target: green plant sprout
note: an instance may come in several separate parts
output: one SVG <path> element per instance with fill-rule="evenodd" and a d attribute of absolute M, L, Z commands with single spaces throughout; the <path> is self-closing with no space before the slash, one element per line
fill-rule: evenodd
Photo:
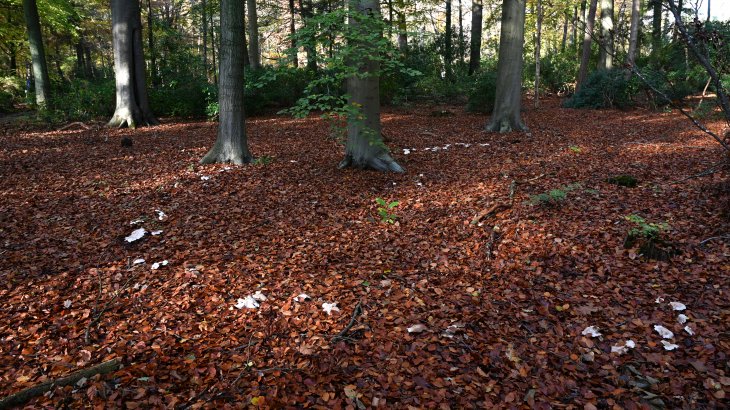
<path fill-rule="evenodd" d="M 398 217 L 398 216 L 390 212 L 401 203 L 397 201 L 388 202 L 382 198 L 379 197 L 374 200 L 379 206 L 377 210 L 382 222 L 390 224 L 394 224 Z"/>

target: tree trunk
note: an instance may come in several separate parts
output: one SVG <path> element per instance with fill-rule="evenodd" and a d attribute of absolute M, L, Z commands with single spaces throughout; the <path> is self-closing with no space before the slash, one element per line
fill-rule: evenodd
<path fill-rule="evenodd" d="M 84 59 L 84 50 L 81 38 L 79 41 L 77 41 L 74 47 L 76 55 L 76 77 L 85 77 L 85 69 L 86 65 Z"/>
<path fill-rule="evenodd" d="M 112 127 L 125 127 L 133 128 L 143 124 L 152 125 L 159 124 L 150 109 L 147 94 L 145 75 L 145 66 L 142 48 L 142 30 L 140 10 L 138 1 L 119 0 L 111 0 L 112 13 L 114 60 L 114 67 L 116 86 L 116 110 L 108 125 Z"/>
<path fill-rule="evenodd" d="M 572 24 L 571 43 L 571 47 L 577 49 L 577 40 L 578 18 L 578 6 L 574 6 L 574 11 Z"/>
<path fill-rule="evenodd" d="M 462 0 L 459 0 L 458 5 L 458 11 L 459 31 L 458 35 L 459 45 L 458 43 L 459 58 L 462 68 L 465 61 L 465 49 L 464 45 L 465 41 L 463 25 L 463 15 Z"/>
<path fill-rule="evenodd" d="M 406 6 L 404 0 L 397 0 L 398 8 L 398 46 L 399 50 L 403 55 L 407 54 L 408 46 L 408 41 L 406 17 Z"/>
<path fill-rule="evenodd" d="M 469 69 L 469 74 L 472 75 L 478 71 L 480 63 L 481 53 L 482 28 L 483 10 L 483 5 L 482 0 L 472 0 L 472 11 L 471 34 L 470 56 Z"/>
<path fill-rule="evenodd" d="M 584 35 L 581 60 L 578 78 L 576 88 L 576 92 L 578 91 L 584 82 L 587 76 L 589 62 L 590 58 L 591 50 L 592 35 L 594 27 L 597 4 L 597 0 L 591 0 L 590 5 L 586 19 L 586 24 L 584 28 Z"/>
<path fill-rule="evenodd" d="M 563 32 L 562 34 L 560 50 L 561 50 L 561 53 L 564 53 L 566 49 L 568 38 L 568 37 L 569 15 L 567 11 L 564 14 Z"/>
<path fill-rule="evenodd" d="M 295 20 L 295 5 L 294 0 L 288 0 L 289 10 L 291 17 L 290 23 L 290 27 L 291 51 L 292 49 L 290 58 L 294 67 L 298 67 L 298 63 L 297 46 L 295 37 L 296 33 Z"/>
<path fill-rule="evenodd" d="M 614 42 L 614 0 L 601 0 L 601 28 L 600 41 L 599 68 L 604 69 L 611 69 L 613 66 Z"/>
<path fill-rule="evenodd" d="M 258 70 L 261 66 L 261 56 L 259 44 L 259 36 L 256 0 L 246 0 L 246 4 L 248 20 L 249 46 L 249 57 L 250 65 L 253 70 Z"/>
<path fill-rule="evenodd" d="M 244 31 L 241 38 L 242 40 L 244 50 L 243 63 L 245 68 L 251 67 L 250 51 L 248 45 L 248 41 L 247 39 L 248 35 L 246 31 L 248 26 L 247 27 L 246 7 L 246 3 L 244 3 L 244 12 L 243 17 Z"/>
<path fill-rule="evenodd" d="M 652 55 L 656 55 L 661 48 L 662 44 L 662 19 L 661 0 L 653 0 L 653 8 L 652 31 Z"/>
<path fill-rule="evenodd" d="M 148 45 L 150 57 L 150 71 L 151 81 L 154 86 L 158 85 L 158 80 L 156 58 L 154 44 L 153 12 L 152 9 L 151 0 L 147 0 L 148 16 L 147 14 L 148 34 Z"/>
<path fill-rule="evenodd" d="M 588 11 L 587 6 L 587 0 L 581 0 L 580 7 L 581 5 L 579 21 L 578 25 L 581 33 L 585 33 L 587 25 L 587 15 Z M 576 35 L 576 47 L 578 54 L 578 58 L 582 58 L 582 48 L 578 48 L 578 38 Z"/>
<path fill-rule="evenodd" d="M 535 30 L 535 108 L 541 107 L 540 106 L 540 49 L 542 45 L 542 20 L 543 16 L 542 11 L 542 0 L 537 0 L 537 27 Z M 567 19 L 563 33 L 567 32 L 568 26 Z M 563 37 L 563 48 L 565 48 L 565 37 Z"/>
<path fill-rule="evenodd" d="M 366 59 L 350 62 L 359 73 L 347 79 L 348 104 L 358 112 L 350 115 L 347 120 L 347 138 L 345 150 L 345 158 L 339 163 L 339 168 L 351 167 L 361 169 L 374 169 L 380 171 L 404 172 L 403 168 L 391 157 L 382 139 L 380 118 L 379 83 L 379 63 L 375 60 Z M 350 29 L 356 32 L 350 46 L 362 50 L 366 54 L 376 45 L 356 40 L 370 34 L 371 27 L 361 25 L 361 20 L 350 17 L 348 23 Z M 349 6 L 352 15 L 369 13 L 371 18 L 380 19 L 379 0 L 350 0 Z"/>
<path fill-rule="evenodd" d="M 36 104 L 43 109 L 49 101 L 50 95 L 50 83 L 40 23 L 36 2 L 35 0 L 23 0 L 23 6 L 27 29 L 28 32 L 35 87 Z"/>
<path fill-rule="evenodd" d="M 526 0 L 505 0 L 503 4 L 500 38 L 495 106 L 491 120 L 487 127 L 488 131 L 504 133 L 514 131 L 526 131 L 527 128 L 520 116 L 521 104 L 521 86 L 523 59 L 524 33 L 526 5 Z"/>
<path fill-rule="evenodd" d="M 84 47 L 85 62 L 86 66 L 85 71 L 88 77 L 92 78 L 96 78 L 96 71 L 93 59 L 91 53 L 91 47 L 88 42 L 84 41 L 83 43 Z"/>
<path fill-rule="evenodd" d="M 627 62 L 632 68 L 635 64 L 638 43 L 639 21 L 641 17 L 641 0 L 632 0 L 632 10 L 630 28 L 630 33 L 629 46 L 627 58 Z M 628 70 L 627 73 L 627 77 L 630 77 L 632 71 Z"/>
<path fill-rule="evenodd" d="M 209 152 L 202 158 L 201 163 L 205 164 L 214 163 L 231 163 L 239 165 L 252 162 L 252 157 L 248 148 L 245 126 L 244 99 L 244 78 L 243 59 L 245 52 L 243 45 L 242 38 L 245 28 L 243 19 L 244 13 L 243 2 L 239 0 L 221 0 L 221 32 L 219 97 L 219 124 L 217 140 Z"/>
<path fill-rule="evenodd" d="M 445 31 L 444 54 L 443 56 L 444 60 L 445 78 L 448 80 L 453 80 L 452 63 L 453 56 L 452 51 L 452 0 L 446 0 L 446 12 Z"/>
<path fill-rule="evenodd" d="M 208 32 L 207 9 L 207 0 L 202 0 L 201 5 L 202 9 L 202 13 L 203 47 L 203 69 L 205 74 L 206 80 L 210 81 L 209 80 L 208 73 L 208 45 L 207 41 L 208 37 Z"/>
<path fill-rule="evenodd" d="M 211 42 L 211 50 L 213 73 L 213 79 L 216 86 L 218 85 L 218 74 L 216 68 L 218 67 L 216 58 L 217 50 L 218 45 L 216 41 L 215 31 L 215 27 L 213 19 L 213 13 L 210 13 L 209 18 L 210 25 L 209 26 L 210 30 Z"/>
<path fill-rule="evenodd" d="M 313 35 L 311 37 L 305 40 L 304 46 L 307 57 L 307 68 L 316 72 L 317 68 L 316 39 Z M 299 6 L 303 21 L 305 25 L 309 24 L 309 19 L 313 17 L 313 8 L 311 0 L 299 0 Z"/>
<path fill-rule="evenodd" d="M 708 22 L 708 24 L 711 20 L 711 0 L 707 0 L 707 15 L 706 22 Z"/>

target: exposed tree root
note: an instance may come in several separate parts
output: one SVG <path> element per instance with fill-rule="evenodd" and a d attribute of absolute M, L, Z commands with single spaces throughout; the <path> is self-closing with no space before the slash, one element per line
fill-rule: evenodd
<path fill-rule="evenodd" d="M 227 163 L 237 165 L 241 165 L 248 164 L 253 162 L 253 157 L 250 155 L 232 150 L 221 149 L 217 142 L 212 149 L 200 160 L 200 164 Z"/>
<path fill-rule="evenodd" d="M 63 386 L 74 385 L 82 379 L 92 377 L 98 374 L 106 374 L 115 371 L 119 368 L 120 364 L 119 359 L 113 359 L 97 365 L 77 371 L 67 376 L 52 380 L 47 381 L 41 384 L 26 389 L 6 397 L 0 400 L 0 410 L 3 410 L 23 405 L 33 398 L 42 395 L 56 387 Z"/>
<path fill-rule="evenodd" d="M 351 155 L 347 155 L 338 165 L 339 169 L 349 168 L 364 169 L 370 169 L 378 171 L 387 172 L 403 173 L 405 171 L 387 152 L 380 155 L 367 158 L 361 158 L 357 160 Z"/>

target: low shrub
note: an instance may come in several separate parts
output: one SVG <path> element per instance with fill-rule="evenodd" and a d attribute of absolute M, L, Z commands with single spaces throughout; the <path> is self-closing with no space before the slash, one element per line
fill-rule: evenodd
<path fill-rule="evenodd" d="M 474 112 L 491 113 L 494 108 L 496 93 L 497 74 L 496 69 L 489 67 L 479 73 L 468 93 L 468 97 L 467 110 Z"/>
<path fill-rule="evenodd" d="M 618 69 L 612 69 L 610 70 L 597 70 L 591 73 L 587 78 L 585 82 L 574 95 L 563 103 L 563 106 L 567 108 L 590 108 L 594 109 L 611 108 L 616 108 L 625 109 L 634 105 L 632 97 L 636 89 L 635 83 L 627 79 L 624 70 Z"/>

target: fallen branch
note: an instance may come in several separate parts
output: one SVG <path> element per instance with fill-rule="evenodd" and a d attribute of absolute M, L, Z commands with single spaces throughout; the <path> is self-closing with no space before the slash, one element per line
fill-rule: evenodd
<path fill-rule="evenodd" d="M 74 122 L 69 124 L 68 124 L 58 129 L 57 131 L 64 131 L 71 128 L 75 126 L 78 126 L 86 130 L 92 129 L 84 123 L 82 122 Z"/>
<path fill-rule="evenodd" d="M 478 213 L 472 220 L 470 223 L 472 225 L 476 225 L 484 219 L 491 215 L 510 208 L 512 204 L 507 204 L 499 202 L 491 207 Z"/>
<path fill-rule="evenodd" d="M 362 301 L 359 301 L 354 310 L 350 321 L 347 326 L 332 339 L 334 342 L 341 339 L 344 339 L 351 328 L 355 325 L 357 318 L 361 315 L 362 311 Z"/>
<path fill-rule="evenodd" d="M 699 243 L 699 246 L 703 246 L 708 242 L 719 239 L 730 239 L 730 234 L 728 235 L 723 235 L 709 238 L 704 240 Z"/>
<path fill-rule="evenodd" d="M 106 374 L 115 371 L 120 367 L 120 363 L 118 359 L 113 359 L 97 365 L 77 371 L 67 376 L 52 380 L 43 383 L 26 389 L 6 397 L 0 400 L 0 410 L 3 410 L 23 405 L 33 398 L 40 396 L 57 387 L 74 385 L 84 378 L 88 379 L 98 374 Z"/>

